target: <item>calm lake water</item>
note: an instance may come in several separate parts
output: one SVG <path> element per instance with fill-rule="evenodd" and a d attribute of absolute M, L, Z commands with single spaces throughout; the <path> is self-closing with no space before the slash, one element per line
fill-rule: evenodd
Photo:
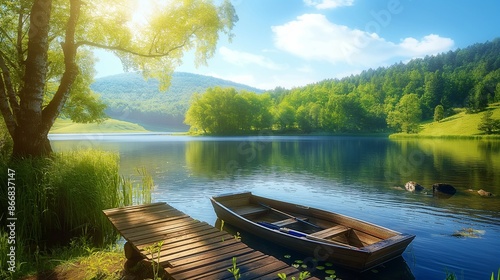
<path fill-rule="evenodd" d="M 390 140 L 385 138 L 260 136 L 250 137 L 197 137 L 161 135 L 51 135 L 53 148 L 57 151 L 85 148 L 97 148 L 120 153 L 122 175 L 137 176 L 136 168 L 144 167 L 152 174 L 157 185 L 152 198 L 156 201 L 164 201 L 193 217 L 214 225 L 216 217 L 208 198 L 213 195 L 230 192 L 251 191 L 260 195 L 337 212 L 417 236 L 401 258 L 361 275 L 356 275 L 336 267 L 337 276 L 344 279 L 445 279 L 446 272 L 454 272 L 459 279 L 490 279 L 491 273 L 500 269 L 500 141 L 470 140 Z M 439 199 L 428 193 L 410 193 L 400 189 L 411 179 L 430 189 L 434 182 L 448 183 L 456 187 L 458 193 L 449 199 Z M 281 259 L 286 254 L 292 254 L 291 260 L 308 258 L 273 246 L 242 232 L 243 240 Z M 454 233 L 464 229 L 474 229 L 474 237 L 454 237 Z M 480 188 L 498 195 L 490 198 L 480 197 L 476 192 Z"/>

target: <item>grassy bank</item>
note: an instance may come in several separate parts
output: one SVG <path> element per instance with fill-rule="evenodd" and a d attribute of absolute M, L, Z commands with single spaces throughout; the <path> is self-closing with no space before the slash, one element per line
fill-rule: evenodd
<path fill-rule="evenodd" d="M 116 133 L 139 132 L 149 132 L 145 128 L 137 124 L 118 120 L 112 119 L 108 119 L 101 123 L 91 123 L 85 124 L 79 123 L 75 123 L 70 120 L 61 119 L 57 119 L 55 123 L 50 132 L 51 133 Z"/>
<path fill-rule="evenodd" d="M 416 134 L 398 133 L 388 136 L 391 138 L 448 138 L 452 139 L 456 138 L 465 139 L 500 139 L 500 135 L 487 135 L 478 129 L 478 124 L 481 123 L 481 119 L 483 116 L 484 112 L 468 114 L 464 110 L 452 116 L 445 118 L 438 122 L 427 122 L 422 124 L 420 131 Z M 493 111 L 492 119 L 500 119 L 500 102 L 492 105 L 487 109 Z"/>
<path fill-rule="evenodd" d="M 51 158 L 32 159 L 17 161 L 12 161 L 4 157 L 0 162 L 1 169 L 0 178 L 2 194 L 10 194 L 0 196 L 0 209 L 9 209 L 9 215 L 16 218 L 14 230 L 8 228 L 7 213 L 0 215 L 0 279 L 18 279 L 25 275 L 45 273 L 68 259 L 76 259 L 96 250 L 91 248 L 106 248 L 115 244 L 119 236 L 102 212 L 102 210 L 136 203 L 147 203 L 151 201 L 152 178 L 143 170 L 141 174 L 143 178 L 142 184 L 136 184 L 130 180 L 119 176 L 118 172 L 119 160 L 118 155 L 108 152 L 91 150 L 52 154 Z M 7 261 L 12 245 L 15 245 L 15 269 Z M 11 237 L 15 237 L 15 243 L 9 242 Z M 15 206 L 10 210 L 9 206 Z"/>

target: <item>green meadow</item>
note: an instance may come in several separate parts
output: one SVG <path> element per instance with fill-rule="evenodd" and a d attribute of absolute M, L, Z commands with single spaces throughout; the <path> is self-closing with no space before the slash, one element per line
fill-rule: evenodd
<path fill-rule="evenodd" d="M 113 133 L 136 132 L 149 132 L 145 128 L 137 124 L 113 119 L 107 119 L 101 123 L 75 123 L 70 120 L 64 119 L 57 119 L 50 132 L 51 133 Z"/>
<path fill-rule="evenodd" d="M 469 114 L 463 110 L 454 115 L 445 118 L 438 122 L 433 121 L 422 123 L 420 131 L 416 134 L 398 133 L 390 135 L 391 138 L 420 137 L 458 138 L 500 138 L 500 135 L 487 135 L 478 129 L 478 126 L 485 111 L 477 113 Z M 487 110 L 493 110 L 492 119 L 500 119 L 500 103 L 490 104 Z"/>

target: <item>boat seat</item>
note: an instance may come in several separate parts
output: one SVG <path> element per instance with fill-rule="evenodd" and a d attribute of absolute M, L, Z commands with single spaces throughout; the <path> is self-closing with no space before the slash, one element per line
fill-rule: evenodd
<path fill-rule="evenodd" d="M 243 216 L 248 216 L 260 214 L 268 211 L 269 209 L 259 205 L 245 205 L 243 206 L 231 207 L 231 210 L 235 212 L 237 214 Z"/>
<path fill-rule="evenodd" d="M 329 238 L 342 234 L 346 233 L 351 230 L 351 229 L 342 225 L 339 225 L 329 228 L 310 234 L 311 236 L 322 239 Z"/>
<path fill-rule="evenodd" d="M 277 226 L 282 227 L 298 222 L 297 220 L 293 218 L 289 218 L 289 219 L 282 220 L 271 223 Z M 298 218 L 303 221 L 307 221 L 307 218 Z"/>

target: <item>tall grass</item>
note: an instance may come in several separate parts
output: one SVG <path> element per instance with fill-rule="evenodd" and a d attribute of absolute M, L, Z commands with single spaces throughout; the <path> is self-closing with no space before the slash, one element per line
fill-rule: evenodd
<path fill-rule="evenodd" d="M 101 211 L 104 209 L 123 205 L 123 194 L 119 192 L 118 167 L 118 158 L 115 154 L 99 151 L 84 151 L 55 154 L 52 158 L 34 159 L 27 159 L 11 162 L 1 169 L 5 170 L 9 169 L 15 170 L 16 181 L 16 215 L 17 219 L 16 234 L 32 250 L 40 246 L 42 250 L 53 245 L 67 245 L 72 238 L 83 235 L 90 236 L 96 244 L 108 243 L 115 239 L 113 230 L 106 218 Z M 7 179 L 3 171 L 0 177 L 3 186 Z M 2 208 L 7 209 L 4 199 L 2 201 Z"/>
<path fill-rule="evenodd" d="M 16 193 L 15 198 L 16 214 L 16 239 L 17 255 L 28 258 L 36 252 L 42 251 L 48 251 L 55 247 L 68 245 L 74 238 L 86 237 L 95 245 L 105 245 L 113 243 L 117 240 L 118 235 L 101 210 L 137 203 L 144 203 L 151 202 L 151 191 L 153 184 L 151 176 L 143 169 L 140 174 L 146 186 L 136 186 L 132 181 L 119 176 L 118 171 L 119 156 L 109 152 L 91 150 L 71 152 L 56 153 L 50 158 L 9 161 L 4 158 L 0 163 L 0 208 L 3 214 L 7 209 L 7 169 L 15 170 Z M 0 238 L 6 229 L 6 216 L 2 215 L 0 219 Z M 2 256 L 6 255 L 4 246 L 0 244 L 0 252 Z"/>

